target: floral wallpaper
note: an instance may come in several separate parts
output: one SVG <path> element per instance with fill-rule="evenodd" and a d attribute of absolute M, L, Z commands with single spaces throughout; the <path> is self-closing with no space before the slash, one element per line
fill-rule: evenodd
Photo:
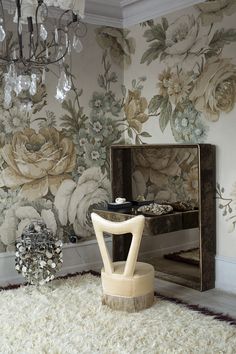
<path fill-rule="evenodd" d="M 217 222 L 218 252 L 224 255 L 235 256 L 236 238 L 236 201 L 235 146 L 236 56 L 236 0 L 209 0 L 192 7 L 124 29 L 89 25 L 83 52 L 72 59 L 72 70 L 67 69 L 71 78 L 73 90 L 68 98 L 60 105 L 54 103 L 52 86 L 55 81 L 53 74 L 45 87 L 41 86 L 38 95 L 31 97 L 33 104 L 32 112 L 25 113 L 20 109 L 16 98 L 9 109 L 5 109 L 3 103 L 3 73 L 1 68 L 0 84 L 0 252 L 14 251 L 14 242 L 31 219 L 41 218 L 67 242 L 75 235 L 78 242 L 93 236 L 89 212 L 97 205 L 103 204 L 110 200 L 109 161 L 109 148 L 111 144 L 211 143 L 217 146 L 217 183 L 216 198 L 218 203 Z M 192 199 L 196 201 L 196 170 L 192 161 L 187 168 L 188 174 L 183 177 Z M 167 189 L 153 190 L 150 185 L 143 193 L 166 197 Z M 143 187 L 147 172 L 140 174 L 141 169 L 135 175 L 138 189 Z M 171 194 L 173 198 L 179 197 L 174 190 L 176 179 Z"/>
<path fill-rule="evenodd" d="M 99 64 L 99 69 L 94 77 L 90 77 L 87 87 L 84 79 L 78 86 L 77 77 L 78 73 L 70 72 L 67 65 L 73 88 L 69 98 L 58 107 L 50 92 L 50 81 L 46 87 L 41 86 L 37 97 L 31 97 L 34 106 L 30 112 L 22 111 L 19 99 L 15 98 L 11 108 L 5 109 L 3 101 L 3 72 L 1 76 L 0 87 L 1 93 L 0 110 L 1 108 L 0 123 L 1 131 L 0 142 L 0 252 L 13 251 L 16 238 L 20 236 L 24 228 L 32 220 L 42 218 L 46 224 L 66 242 L 70 242 L 70 236 L 76 236 L 78 241 L 93 236 L 90 217 L 90 212 L 95 205 L 103 204 L 110 200 L 109 163 L 109 148 L 112 143 L 124 143 L 123 135 L 128 126 L 121 114 L 124 104 L 124 89 L 118 79 L 122 76 L 123 56 L 126 65 L 131 64 L 131 55 L 134 51 L 134 39 L 128 36 L 129 30 L 124 31 L 108 28 L 89 26 L 89 39 L 95 47 L 94 55 Z M 86 50 L 80 64 L 85 63 L 92 52 Z M 89 91 L 89 96 L 84 94 L 84 90 Z M 116 63 L 112 67 L 112 59 Z"/>
<path fill-rule="evenodd" d="M 150 148 L 143 149 L 136 148 L 132 153 L 132 189 L 134 201 L 141 196 L 145 198 L 145 200 L 165 200 L 171 202 L 181 201 L 191 203 L 192 206 L 198 207 L 198 150 L 195 148 L 175 149 L 166 147 L 162 148 L 158 148 L 148 147 Z"/>
<path fill-rule="evenodd" d="M 235 148 L 235 140 L 233 132 L 236 127 L 235 119 L 236 83 L 236 29 L 235 25 L 236 13 L 236 0 L 210 0 L 166 16 L 144 22 L 131 28 L 131 34 L 136 40 L 136 52 L 133 58 L 133 64 L 125 71 L 124 84 L 133 92 L 132 83 L 138 80 L 141 72 L 145 80 L 136 93 L 140 101 L 141 116 L 136 115 L 140 124 L 135 126 L 135 132 L 140 136 L 144 133 L 143 143 L 210 143 L 217 146 L 217 187 L 216 191 L 217 211 L 217 253 L 235 258 L 236 236 L 236 225 L 235 186 L 236 176 L 234 167 L 236 162 L 233 152 Z M 139 188 L 143 188 L 141 182 L 143 178 L 138 172 L 137 176 Z M 125 111 L 126 116 L 128 122 L 128 115 Z"/>

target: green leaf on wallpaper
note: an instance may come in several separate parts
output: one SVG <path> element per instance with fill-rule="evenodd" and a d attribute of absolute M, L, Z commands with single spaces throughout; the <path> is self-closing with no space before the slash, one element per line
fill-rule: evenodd
<path fill-rule="evenodd" d="M 126 39 L 126 43 L 128 47 L 129 50 L 128 53 L 134 54 L 135 52 L 136 43 L 134 38 L 131 37 Z"/>
<path fill-rule="evenodd" d="M 162 61 L 169 55 L 167 53 L 163 52 L 160 54 L 160 61 Z"/>
<path fill-rule="evenodd" d="M 165 32 L 163 29 L 162 25 L 158 24 L 157 24 L 152 27 L 152 28 L 145 31 L 144 34 L 145 39 L 146 37 L 147 42 L 150 42 L 154 40 L 163 41 L 161 42 L 165 41 L 166 37 Z"/>
<path fill-rule="evenodd" d="M 168 97 L 165 97 L 162 101 L 160 109 L 159 124 L 161 130 L 163 133 L 167 125 L 170 120 L 170 119 L 172 112 L 172 108 L 171 104 L 168 99 Z"/>
<path fill-rule="evenodd" d="M 133 133 L 131 128 L 128 128 L 128 136 L 131 138 L 133 138 Z"/>
<path fill-rule="evenodd" d="M 98 81 L 98 85 L 102 88 L 105 89 L 105 81 L 103 75 L 99 74 L 97 81 Z"/>
<path fill-rule="evenodd" d="M 222 28 L 223 29 L 217 30 L 214 34 L 209 46 L 215 50 L 222 49 L 225 44 L 229 44 L 236 41 L 236 29 L 230 29 L 226 30 Z"/>
<path fill-rule="evenodd" d="M 79 89 L 78 88 L 77 93 L 79 97 L 82 96 L 83 92 L 83 89 Z"/>
<path fill-rule="evenodd" d="M 141 141 L 137 133 L 135 140 L 135 144 L 138 145 L 142 144 L 141 143 Z"/>
<path fill-rule="evenodd" d="M 158 58 L 161 53 L 162 53 L 165 48 L 165 46 L 163 43 L 159 42 L 155 42 L 150 45 L 150 46 L 144 53 L 141 59 L 141 64 L 147 62 L 147 66 L 148 65 L 153 61 Z"/>
<path fill-rule="evenodd" d="M 126 89 L 125 85 L 121 85 L 121 91 L 123 96 L 125 97 L 126 95 Z"/>
<path fill-rule="evenodd" d="M 151 113 L 156 113 L 157 111 L 160 107 L 164 98 L 164 97 L 160 95 L 157 95 L 153 96 L 149 103 L 148 108 L 148 112 Z"/>
<path fill-rule="evenodd" d="M 153 137 L 147 132 L 143 132 L 139 134 L 141 135 L 139 136 L 146 137 Z"/>
<path fill-rule="evenodd" d="M 142 85 L 138 85 L 137 88 L 137 90 L 142 91 L 142 90 L 144 86 Z"/>
<path fill-rule="evenodd" d="M 168 22 L 166 18 L 167 17 L 162 17 L 161 22 L 162 20 L 162 26 L 165 32 L 167 30 L 168 26 Z"/>
<path fill-rule="evenodd" d="M 151 29 L 149 29 L 144 32 L 144 37 L 145 37 L 147 42 L 150 42 L 156 39 L 154 33 L 155 32 Z"/>
<path fill-rule="evenodd" d="M 136 86 L 136 79 L 133 79 L 132 82 L 132 88 L 134 88 L 135 90 Z"/>
<path fill-rule="evenodd" d="M 112 72 L 109 77 L 109 81 L 112 82 L 117 82 L 118 80 L 117 74 L 114 72 Z"/>

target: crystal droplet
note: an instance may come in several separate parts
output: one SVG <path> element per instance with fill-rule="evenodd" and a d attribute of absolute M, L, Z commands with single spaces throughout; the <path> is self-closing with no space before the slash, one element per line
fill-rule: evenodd
<path fill-rule="evenodd" d="M 82 51 L 83 47 L 83 46 L 79 38 L 80 37 L 78 37 L 75 35 L 74 34 L 73 41 L 73 47 L 76 52 L 79 53 Z"/>
<path fill-rule="evenodd" d="M 41 80 L 42 84 L 45 84 L 46 74 L 45 68 L 43 68 L 42 76 Z"/>
<path fill-rule="evenodd" d="M 22 24 L 23 23 L 19 22 L 18 29 L 19 34 L 22 34 Z"/>
<path fill-rule="evenodd" d="M 68 40 L 68 48 L 67 53 L 70 54 L 71 54 L 71 42 L 72 41 Z"/>
<path fill-rule="evenodd" d="M 45 41 L 47 39 L 48 33 L 46 29 L 42 23 L 40 26 L 40 38 Z"/>
<path fill-rule="evenodd" d="M 64 49 L 60 46 L 58 50 L 58 52 L 56 58 L 56 60 L 60 63 L 58 64 L 62 64 L 64 60 L 63 54 L 64 56 L 63 50 Z"/>
<path fill-rule="evenodd" d="M 54 34 L 54 38 L 56 43 L 58 43 L 58 31 L 56 27 Z"/>
<path fill-rule="evenodd" d="M 4 102 L 5 108 L 9 108 L 11 106 L 12 98 L 11 92 L 11 88 L 7 85 L 6 87 L 5 85 L 4 98 Z"/>
<path fill-rule="evenodd" d="M 65 42 L 66 48 L 68 48 L 69 42 L 68 37 L 68 33 L 65 33 Z"/>
<path fill-rule="evenodd" d="M 35 74 L 31 74 L 31 82 L 29 90 L 29 92 L 33 97 L 36 94 L 37 90 L 37 78 Z"/>
<path fill-rule="evenodd" d="M 66 71 L 62 71 L 60 75 L 60 77 L 58 81 L 58 85 L 59 89 L 60 89 L 66 92 L 70 91 L 71 87 L 71 81 L 70 77 L 67 76 L 65 72 Z"/>
<path fill-rule="evenodd" d="M 13 55 L 12 56 L 13 60 L 16 60 L 17 56 L 16 53 L 16 49 L 14 47 L 13 51 Z"/>
<path fill-rule="evenodd" d="M 4 29 L 2 25 L 0 25 L 0 42 L 3 42 L 5 38 L 6 34 Z"/>

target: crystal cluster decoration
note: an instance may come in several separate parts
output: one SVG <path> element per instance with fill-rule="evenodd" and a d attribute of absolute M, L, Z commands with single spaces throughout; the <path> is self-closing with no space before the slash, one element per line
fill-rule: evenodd
<path fill-rule="evenodd" d="M 169 205 L 160 204 L 156 203 L 149 203 L 151 204 L 140 206 L 137 210 L 142 213 L 148 215 L 161 215 L 170 213 L 173 211 L 173 207 Z"/>
<path fill-rule="evenodd" d="M 57 272 L 60 268 L 63 262 L 62 253 L 62 241 L 55 237 L 52 232 L 43 221 L 37 220 L 31 222 L 23 231 L 21 237 L 16 240 L 15 265 L 15 269 L 27 279 L 30 284 L 38 285 L 42 285 L 54 279 Z"/>
<path fill-rule="evenodd" d="M 4 100 L 5 108 L 10 108 L 16 96 L 23 109 L 30 110 L 32 105 L 32 98 L 37 92 L 38 85 L 45 82 L 45 73 L 49 71 L 51 65 L 56 64 L 59 70 L 58 81 L 55 96 L 61 103 L 66 97 L 72 86 L 70 71 L 71 55 L 73 49 L 76 53 L 80 53 L 83 48 L 80 38 L 86 35 L 86 27 L 82 20 L 85 0 L 64 1 L 44 0 L 15 0 L 15 10 L 14 21 L 16 24 L 16 37 L 12 39 L 12 45 L 7 45 L 7 33 L 6 22 L 3 7 L 3 1 L 0 0 L 0 45 L 3 49 L 0 53 L 0 65 L 5 68 L 4 81 L 5 81 Z M 51 21 L 46 21 L 49 17 L 49 10 L 53 6 L 59 6 L 64 11 L 57 12 L 59 16 L 57 24 L 52 26 L 51 22 L 55 23 L 55 18 Z"/>

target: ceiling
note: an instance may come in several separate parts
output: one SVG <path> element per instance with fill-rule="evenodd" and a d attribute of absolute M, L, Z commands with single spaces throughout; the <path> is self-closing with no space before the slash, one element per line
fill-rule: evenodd
<path fill-rule="evenodd" d="M 162 16 L 168 13 L 173 12 L 198 3 L 203 2 L 203 0 L 86 0 L 85 13 L 85 21 L 89 23 L 119 27 L 128 27 L 143 21 Z"/>

